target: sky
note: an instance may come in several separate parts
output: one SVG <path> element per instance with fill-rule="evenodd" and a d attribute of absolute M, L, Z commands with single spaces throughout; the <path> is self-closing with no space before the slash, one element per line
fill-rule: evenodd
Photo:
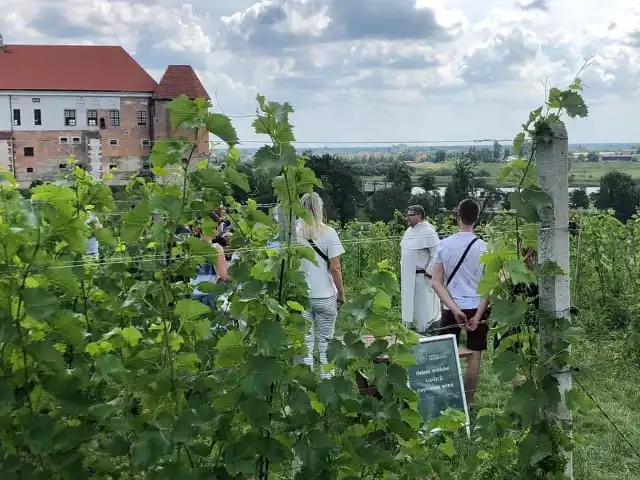
<path fill-rule="evenodd" d="M 571 142 L 640 142 L 637 124 L 640 111 L 640 2 L 633 0 L 360 0 L 1 0 L 0 30 L 6 44 L 92 44 L 121 45 L 158 80 L 168 64 L 192 64 L 213 99 L 214 109 L 232 116 L 241 139 L 250 143 L 263 139 L 252 132 L 250 115 L 256 111 L 255 95 L 262 93 L 270 100 L 289 103 L 296 109 L 292 117 L 297 140 L 316 147 L 337 142 L 431 143 L 513 138 L 530 112 L 544 101 L 545 85 L 561 87 L 568 85 L 587 57 L 592 60 L 582 75 L 590 117 L 566 122 Z"/>

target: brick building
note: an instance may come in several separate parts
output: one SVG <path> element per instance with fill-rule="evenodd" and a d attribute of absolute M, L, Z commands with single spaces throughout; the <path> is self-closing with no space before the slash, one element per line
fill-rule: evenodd
<path fill-rule="evenodd" d="M 107 46 L 3 45 L 0 38 L 0 165 L 13 172 L 17 180 L 24 186 L 37 179 L 52 179 L 67 167 L 66 160 L 71 153 L 96 176 L 109 169 L 117 168 L 114 182 L 121 183 L 145 167 L 155 140 L 181 134 L 172 130 L 166 106 L 171 99 L 184 94 L 192 98 L 210 97 L 190 65 L 170 65 L 158 84 L 122 47 Z M 198 139 L 198 156 L 209 156 L 208 133 L 202 132 Z"/>

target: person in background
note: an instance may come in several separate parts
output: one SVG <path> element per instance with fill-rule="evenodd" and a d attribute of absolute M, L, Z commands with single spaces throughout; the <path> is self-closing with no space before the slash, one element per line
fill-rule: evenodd
<path fill-rule="evenodd" d="M 87 240 L 87 248 L 86 255 L 93 258 L 93 259 L 98 260 L 99 256 L 99 243 L 94 234 L 102 227 L 96 215 L 91 211 L 89 211 L 87 220 L 85 221 L 85 225 L 88 225 L 91 229 L 93 233 Z"/>
<path fill-rule="evenodd" d="M 220 206 L 214 210 L 214 214 L 216 215 L 218 224 L 218 235 L 224 235 L 228 233 L 231 227 L 231 222 L 228 217 L 226 208 L 224 206 Z"/>
<path fill-rule="evenodd" d="M 409 206 L 407 213 L 407 220 L 409 224 L 401 242 L 401 271 L 402 321 L 408 328 L 412 328 L 421 333 L 426 331 L 427 327 L 439 319 L 440 315 L 440 302 L 431 285 L 430 276 L 427 269 L 439 243 L 439 237 L 434 227 L 429 223 L 425 221 L 425 211 L 420 205 Z"/>
<path fill-rule="evenodd" d="M 488 303 L 477 291 L 478 285 L 484 274 L 484 268 L 481 262 L 481 257 L 487 250 L 486 243 L 474 234 L 474 227 L 479 218 L 480 208 L 476 200 L 466 199 L 459 204 L 457 212 L 459 232 L 441 241 L 434 258 L 432 268 L 432 286 L 444 304 L 440 325 L 441 334 L 455 334 L 458 342 L 462 329 L 466 330 L 467 338 L 467 348 L 473 352 L 468 360 L 464 383 L 468 405 L 472 404 L 477 386 L 482 354 L 487 349 L 488 321 Z"/>
<path fill-rule="evenodd" d="M 199 300 L 212 308 L 216 308 L 216 299 L 209 294 L 198 290 L 197 285 L 204 282 L 217 283 L 221 282 L 225 283 L 229 281 L 228 266 L 224 249 L 226 242 L 222 237 L 214 237 L 202 235 L 201 239 L 210 243 L 214 246 L 218 252 L 215 265 L 209 262 L 199 265 L 195 278 L 190 281 L 190 284 L 196 287 L 193 292 L 192 298 Z"/>
<path fill-rule="evenodd" d="M 304 363 L 313 368 L 313 355 L 317 342 L 321 365 L 327 365 L 327 354 L 328 343 L 333 337 L 338 310 L 345 302 L 344 290 L 340 260 L 340 256 L 345 252 L 338 235 L 334 229 L 324 223 L 324 209 L 321 197 L 316 192 L 302 196 L 301 206 L 309 213 L 310 221 L 302 220 L 297 227 L 297 239 L 299 244 L 311 246 L 315 253 L 317 265 L 306 259 L 301 260 L 301 269 L 305 277 L 309 290 L 310 308 L 302 314 L 309 323 L 309 329 L 306 337 L 307 353 Z M 327 378 L 332 375 L 323 371 L 320 376 Z"/>

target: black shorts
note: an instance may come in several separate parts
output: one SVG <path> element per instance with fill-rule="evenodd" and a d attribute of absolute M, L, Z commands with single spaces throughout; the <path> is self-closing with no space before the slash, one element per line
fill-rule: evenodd
<path fill-rule="evenodd" d="M 488 336 L 489 326 L 487 323 L 489 316 L 489 309 L 484 314 L 482 321 L 474 331 L 467 331 L 466 348 L 473 351 L 485 351 L 488 347 Z M 440 323 L 440 335 L 451 334 L 455 334 L 458 345 L 460 341 L 460 334 L 462 330 L 461 326 L 457 323 L 453 314 L 450 310 L 443 310 Z M 468 319 L 472 318 L 478 309 L 462 310 Z"/>

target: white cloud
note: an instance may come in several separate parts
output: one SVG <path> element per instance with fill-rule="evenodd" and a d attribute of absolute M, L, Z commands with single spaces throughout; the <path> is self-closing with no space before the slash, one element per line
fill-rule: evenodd
<path fill-rule="evenodd" d="M 572 140 L 635 140 L 633 112 L 640 110 L 640 29 L 636 0 L 616 0 L 603 9 L 601 0 L 396 0 L 235 0 L 224 3 L 199 0 L 4 0 L 0 28 L 7 43 L 82 43 L 121 44 L 158 78 L 167 63 L 193 63 L 211 94 L 216 95 L 227 114 L 252 113 L 256 93 L 261 92 L 276 100 L 288 100 L 298 109 L 295 118 L 298 139 L 323 141 L 410 140 L 512 137 L 528 111 L 541 103 L 546 79 L 553 85 L 568 83 L 586 57 L 595 56 L 584 75 L 586 101 L 592 105 L 592 117 L 569 124 Z M 247 121 L 241 124 L 243 138 L 253 139 Z"/>

